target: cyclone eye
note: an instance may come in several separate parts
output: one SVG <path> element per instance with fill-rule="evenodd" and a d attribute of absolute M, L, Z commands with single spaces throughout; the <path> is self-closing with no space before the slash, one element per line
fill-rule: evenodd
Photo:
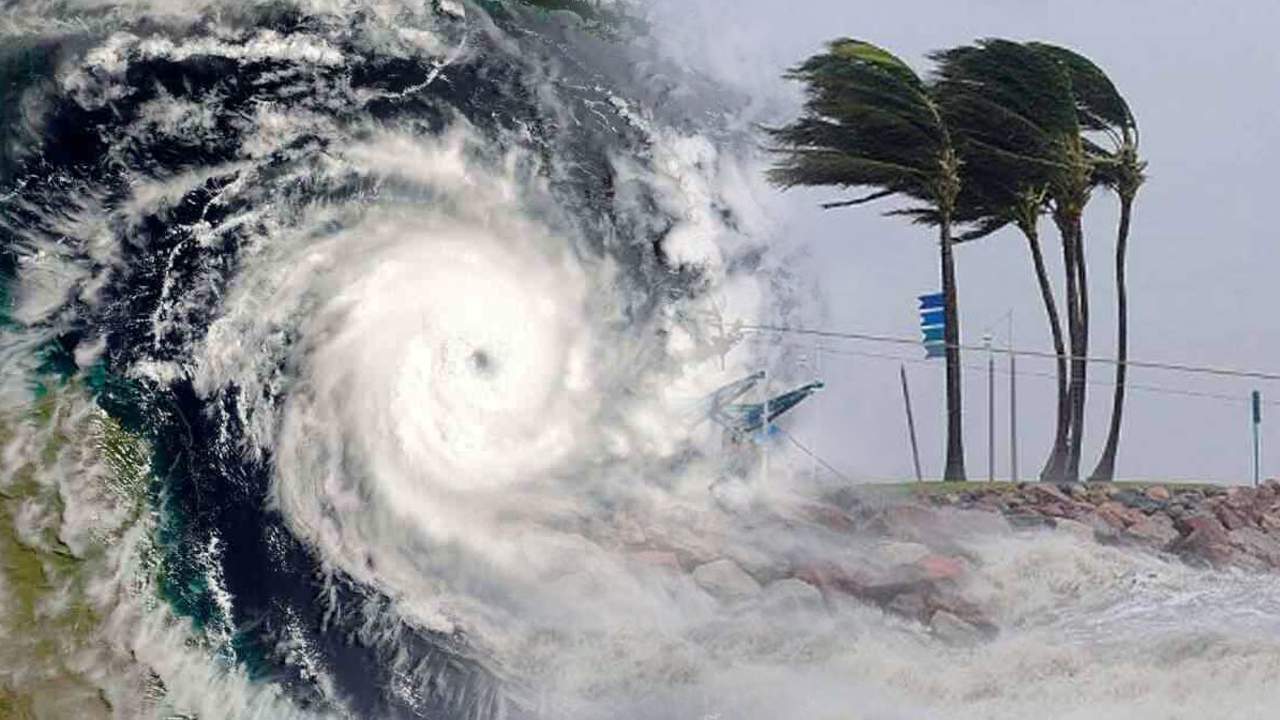
<path fill-rule="evenodd" d="M 488 376 L 494 374 L 494 363 L 489 353 L 482 349 L 476 349 L 470 356 L 469 360 L 472 367 L 476 374 L 484 376 Z"/>

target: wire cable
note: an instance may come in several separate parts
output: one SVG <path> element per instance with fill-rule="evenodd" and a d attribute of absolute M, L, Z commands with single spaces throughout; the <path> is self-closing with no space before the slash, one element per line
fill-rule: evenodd
<path fill-rule="evenodd" d="M 743 324 L 737 327 L 743 330 L 758 332 L 786 333 L 836 339 L 843 339 L 906 345 L 919 345 L 921 340 L 865 333 L 842 332 L 816 329 L 780 326 Z M 1135 367 L 1190 373 L 1273 381 L 1280 381 L 1280 374 L 1257 371 L 1192 365 L 1188 364 L 1133 360 L 1126 360 L 1124 364 Z M 1057 359 L 1059 354 L 1051 352 L 992 347 L 989 351 L 999 354 L 1012 354 L 1022 356 Z M 1120 365 L 1117 359 L 1064 354 L 1067 360 L 1083 360 L 1087 362 Z M 960 343 L 946 346 L 964 350 L 987 352 L 987 347 Z"/>

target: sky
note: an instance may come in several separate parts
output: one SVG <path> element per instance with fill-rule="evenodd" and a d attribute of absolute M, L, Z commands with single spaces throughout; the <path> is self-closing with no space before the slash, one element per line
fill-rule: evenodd
<path fill-rule="evenodd" d="M 1275 318 L 1280 241 L 1272 216 L 1280 157 L 1280 51 L 1274 43 L 1280 5 L 1270 0 L 1225 3 L 1184 0 L 1006 0 L 876 3 L 851 0 L 657 0 L 655 14 L 670 46 L 683 60 L 747 95 L 758 118 L 783 122 L 798 109 L 796 88 L 778 78 L 783 70 L 838 36 L 858 37 L 885 46 L 925 73 L 927 52 L 987 37 L 1050 41 L 1083 52 L 1108 72 L 1138 117 L 1149 179 L 1137 199 L 1129 250 L 1130 358 L 1280 373 L 1280 329 Z M 909 337 L 917 331 L 915 296 L 938 289 L 937 249 L 931 231 L 879 214 L 892 205 L 822 211 L 817 203 L 843 197 L 834 191 L 791 191 L 776 198 L 777 246 L 806 253 L 801 282 L 821 297 L 819 323 L 825 329 Z M 906 357 L 925 476 L 941 474 L 943 439 L 942 362 L 923 363 L 919 349 L 849 342 L 817 355 L 828 390 L 791 419 L 790 432 L 841 473 L 853 479 L 908 479 L 912 472 L 897 361 L 867 354 Z M 1247 397 L 1256 387 L 1267 401 L 1280 403 L 1280 382 L 1244 380 L 1132 368 L 1116 477 L 1246 482 L 1252 476 L 1252 442 Z M 963 343 L 979 344 L 989 327 L 998 345 L 1007 342 L 1007 313 L 1012 312 L 1016 348 L 1043 351 L 1053 349 L 1024 239 L 1007 231 L 956 251 Z M 1112 195 L 1098 192 L 1085 216 L 1092 316 L 1091 355 L 1115 354 L 1114 242 L 1118 206 Z M 1023 479 L 1039 471 L 1051 441 L 1054 406 L 1052 361 L 1028 359 L 1018 362 L 1019 471 Z M 970 477 L 988 476 L 986 357 L 980 352 L 965 353 L 965 439 Z M 1111 407 L 1111 387 L 1090 385 L 1082 473 L 1090 472 L 1104 440 Z M 997 359 L 995 476 L 1009 476 L 1008 361 Z M 1280 404 L 1263 407 L 1263 474 L 1280 474 Z M 1047 219 L 1041 229 L 1061 298 L 1060 246 Z M 1090 381 L 1111 382 L 1113 367 L 1094 364 Z M 1157 392 L 1146 387 L 1226 396 L 1212 398 Z"/>

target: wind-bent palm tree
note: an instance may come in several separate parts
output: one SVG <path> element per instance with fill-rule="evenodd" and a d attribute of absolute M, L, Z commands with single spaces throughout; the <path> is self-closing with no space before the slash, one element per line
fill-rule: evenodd
<path fill-rule="evenodd" d="M 944 477 L 948 480 L 965 480 L 962 431 L 959 330 L 951 225 L 960 188 L 960 163 L 952 138 L 931 90 L 909 66 L 888 51 L 866 42 L 847 38 L 829 42 L 826 52 L 812 56 L 788 72 L 786 77 L 804 83 L 806 100 L 801 117 L 787 126 L 768 130 L 779 158 L 769 175 L 771 181 L 784 188 L 799 186 L 831 186 L 872 189 L 865 197 L 825 204 L 824 208 L 855 206 L 898 194 L 926 203 L 938 218 L 942 286 L 945 316 L 947 435 Z"/>
<path fill-rule="evenodd" d="M 1069 74 L 1047 53 L 1013 41 L 991 39 L 932 54 L 938 65 L 934 86 L 948 123 L 960 141 L 974 186 L 964 186 L 994 197 L 985 209 L 991 216 L 979 219 L 979 229 L 1015 222 L 1032 242 L 1033 258 L 1059 356 L 1059 390 L 1058 426 L 1054 446 L 1042 477 L 1051 480 L 1076 480 L 1079 476 L 1079 451 L 1083 434 L 1088 316 L 1081 218 L 1090 194 L 1093 170 L 1081 130 Z M 1067 322 L 1071 356 L 1069 380 L 1065 395 L 1061 378 L 1066 360 L 1051 287 L 1040 254 L 1035 222 L 1045 201 L 1061 234 L 1064 258 Z"/>
<path fill-rule="evenodd" d="M 1016 226 L 1027 241 L 1057 360 L 1057 414 L 1053 447 L 1039 476 L 1043 481 L 1061 477 L 1067 454 L 1067 433 L 1070 421 L 1069 410 L 1067 353 L 1062 322 L 1040 241 L 1038 219 L 1045 211 L 1047 188 L 1043 178 L 1033 176 L 1017 163 L 1002 162 L 999 156 L 984 150 L 980 144 L 968 144 L 963 133 L 957 133 L 956 141 L 962 159 L 961 187 L 953 222 L 970 228 L 956 235 L 957 245 L 982 239 L 1010 225 Z M 925 208 L 912 208 L 892 213 L 913 217 L 916 222 L 931 225 L 938 224 L 937 214 Z"/>
<path fill-rule="evenodd" d="M 1089 480 L 1106 482 L 1113 479 L 1122 421 L 1127 365 L 1128 334 L 1127 317 L 1126 253 L 1134 199 L 1143 182 L 1146 163 L 1138 157 L 1139 135 L 1136 121 L 1128 104 L 1109 78 L 1096 64 L 1074 51 L 1045 43 L 1030 43 L 1033 47 L 1051 57 L 1063 67 L 1070 77 L 1082 129 L 1104 137 L 1110 148 L 1091 143 L 1087 144 L 1095 169 L 1095 181 L 1117 192 L 1120 202 L 1120 216 L 1117 234 L 1115 265 L 1117 289 L 1117 359 L 1112 411 L 1106 443 L 1098 463 Z"/>
<path fill-rule="evenodd" d="M 1026 172 L 999 162 L 997 158 L 979 148 L 967 148 L 961 138 L 962 172 L 962 190 L 956 215 L 956 222 L 969 225 L 970 229 L 957 235 L 957 243 L 963 243 L 982 239 L 1010 225 L 1016 227 L 1026 240 L 1047 320 L 1056 357 L 1056 419 L 1053 445 L 1039 477 L 1044 481 L 1061 478 L 1065 466 L 1070 420 L 1067 351 L 1062 321 L 1040 240 L 1039 219 L 1045 210 L 1048 189 L 1042 178 L 1032 177 Z"/>

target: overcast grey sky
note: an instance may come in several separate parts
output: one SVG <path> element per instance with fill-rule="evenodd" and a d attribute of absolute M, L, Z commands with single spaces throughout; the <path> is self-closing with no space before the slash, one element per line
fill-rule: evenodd
<path fill-rule="evenodd" d="M 1149 180 L 1138 199 L 1130 244 L 1131 358 L 1280 371 L 1280 331 L 1275 320 L 1280 247 L 1273 217 L 1280 155 L 1280 53 L 1275 42 L 1280 2 L 1255 0 L 1228 3 L 1185 0 L 1007 0 L 874 3 L 855 0 L 660 0 L 664 31 L 690 61 L 740 87 L 767 107 L 794 108 L 795 93 L 777 78 L 784 67 L 819 49 L 826 39 L 846 35 L 877 42 L 927 71 L 926 52 L 988 36 L 1045 40 L 1076 48 L 1102 65 L 1131 103 L 1142 129 L 1142 154 L 1150 161 Z M 879 215 L 874 207 L 824 212 L 815 206 L 830 193 L 788 193 L 778 218 L 787 243 L 805 244 L 813 259 L 807 275 L 826 299 L 825 327 L 900 336 L 916 332 L 914 296 L 937 288 L 937 250 L 928 231 Z M 1132 369 L 1130 383 L 1236 396 L 1234 402 L 1134 390 L 1130 392 L 1117 475 L 1127 477 L 1245 479 L 1251 470 L 1246 397 L 1255 385 L 1271 400 L 1280 401 L 1280 385 Z M 835 465 L 857 476 L 906 477 L 911 469 L 895 361 L 824 354 L 823 373 L 831 388 L 795 419 L 794 431 Z M 957 251 L 963 341 L 978 344 L 985 326 L 1013 307 L 1019 348 L 1052 349 L 1022 237 L 1008 231 Z M 1113 250 L 1117 208 L 1112 196 L 1097 192 L 1086 213 L 1093 323 L 1091 351 L 1105 356 L 1114 352 Z M 1038 471 L 1051 437 L 1053 380 L 1028 376 L 1019 383 L 1022 473 Z M 942 444 L 941 363 L 907 365 L 913 385 L 926 475 L 940 472 Z M 986 371 L 965 373 L 967 454 L 971 476 L 986 477 Z M 1110 387 L 1092 386 L 1083 472 L 1092 470 L 1110 411 Z M 1280 474 L 1280 405 L 1264 411 L 1264 466 Z M 997 475 L 1007 475 L 1007 381 L 998 376 Z M 851 343 L 847 351 L 919 356 L 914 349 Z M 1051 361 L 1020 362 L 1019 371 L 1051 373 Z M 1109 382 L 1113 369 L 1094 365 L 1090 379 Z M 1056 235 L 1045 221 L 1050 256 L 1058 258 Z M 983 364 L 980 354 L 969 353 L 965 362 Z"/>

